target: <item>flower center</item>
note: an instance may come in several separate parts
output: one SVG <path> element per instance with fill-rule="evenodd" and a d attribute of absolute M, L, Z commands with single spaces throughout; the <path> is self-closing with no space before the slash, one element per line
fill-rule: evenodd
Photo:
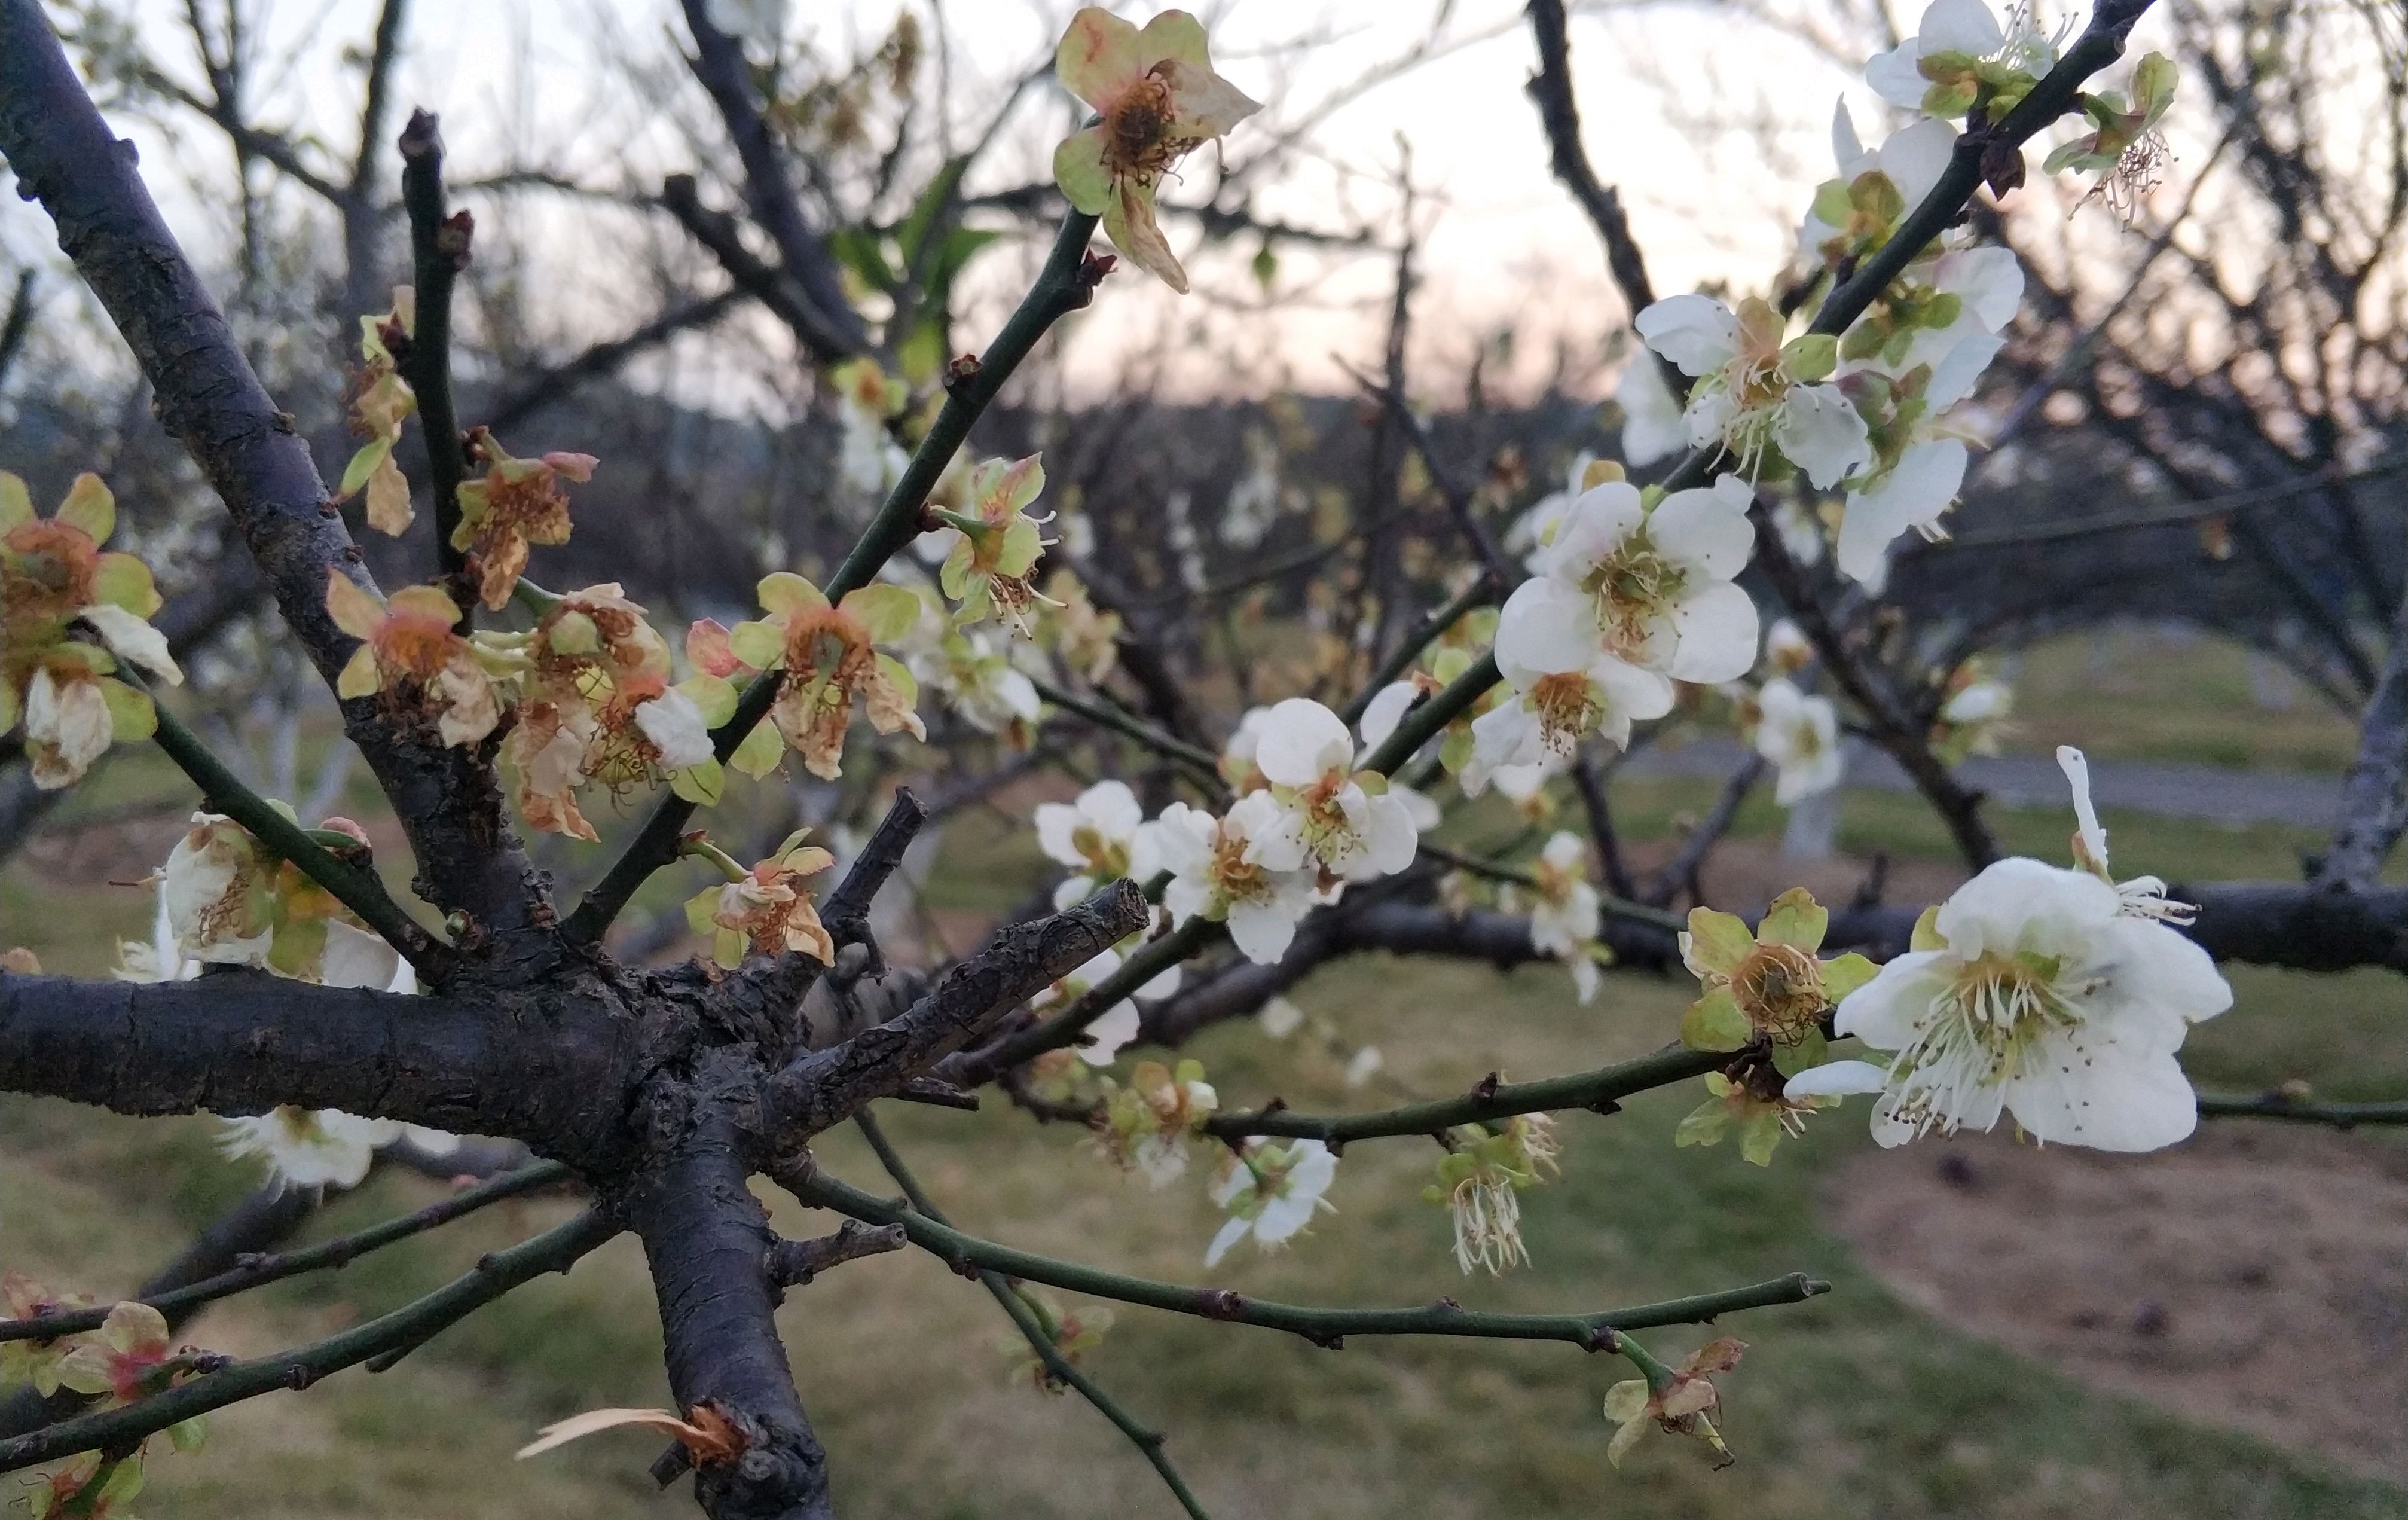
<path fill-rule="evenodd" d="M 1761 943 L 1743 960 L 1732 978 L 1732 992 L 1752 1023 L 1778 1040 L 1793 1043 L 1815 1028 L 1828 1005 L 1816 958 L 1793 945 Z"/>
<path fill-rule="evenodd" d="M 1604 706 L 1584 672 L 1576 670 L 1541 677 L 1533 685 L 1526 699 L 1541 719 L 1542 742 L 1557 754 L 1570 754 L 1579 738 L 1595 728 L 1603 716 Z"/>
<path fill-rule="evenodd" d="M 2030 952 L 2009 955 L 1987 952 L 1958 968 L 1949 987 L 1934 1001 L 1931 1018 L 1915 1040 L 1893 1060 L 1894 1090 L 1899 1094 L 1894 1115 L 1922 1131 L 1935 1126 L 1951 1132 L 1961 1123 L 1972 1096 L 2022 1075 L 2043 1041 L 2073 1028 L 2081 1022 L 2070 997 L 2089 988 L 2059 986 L 2060 961 Z"/>
<path fill-rule="evenodd" d="M 1108 114 L 1106 165 L 1117 175 L 1150 181 L 1177 157 L 1180 150 L 1169 136 L 1173 114 L 1169 82 L 1152 70 L 1129 86 Z"/>
<path fill-rule="evenodd" d="M 1640 538 L 1635 538 L 1593 566 L 1582 583 L 1595 601 L 1598 626 L 1610 651 L 1627 657 L 1641 654 L 1649 638 L 1650 625 L 1664 615 L 1684 588 L 1685 573 Z"/>

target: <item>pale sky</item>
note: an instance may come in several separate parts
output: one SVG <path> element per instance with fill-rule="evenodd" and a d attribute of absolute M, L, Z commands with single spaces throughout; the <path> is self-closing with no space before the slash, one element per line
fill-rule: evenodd
<path fill-rule="evenodd" d="M 1293 172 L 1254 202 L 1259 213 L 1331 228 L 1387 211 L 1379 233 L 1394 236 L 1392 175 L 1404 144 L 1423 199 L 1422 383 L 1441 393 L 1454 389 L 1477 336 L 1510 324 L 1520 334 L 1512 378 L 1527 388 L 1547 374 L 1557 338 L 1593 362 L 1623 318 L 1593 232 L 1549 173 L 1543 136 L 1522 87 L 1534 64 L 1517 0 L 1463 0 L 1450 8 L 1449 37 L 1484 37 L 1375 89 L 1318 123 Z M 1715 279 L 1761 289 L 1778 267 L 1811 184 L 1829 172 L 1828 122 L 1843 89 L 1870 137 L 1882 122 L 1870 94 L 1800 43 L 1731 19 L 1665 3 L 1575 18 L 1572 53 L 1589 153 L 1602 178 L 1621 185 L 1660 292 Z M 420 0 L 399 79 L 399 102 L 440 110 L 458 173 L 500 161 L 511 141 L 536 146 L 587 181 L 656 183 L 680 149 L 652 102 L 628 99 L 595 64 L 603 51 L 663 56 L 681 29 L 673 0 Z M 1068 364 L 1073 382 L 1110 383 L 1134 353 L 1174 391 L 1193 385 L 1182 360 L 1210 347 L 1321 390 L 1346 383 L 1329 355 L 1374 362 L 1384 320 L 1385 266 L 1362 260 L 1324 279 L 1309 256 L 1283 265 L 1278 321 L 1249 320 L 1248 247 L 1196 263 L 1197 294 L 1180 302 L 1134 273 L 1115 278 Z M 1425 34 L 1434 7 L 1424 0 L 1229 0 L 1203 7 L 1222 71 L 1257 98 L 1306 102 L 1401 51 Z M 263 120 L 321 123 L 340 146 L 357 77 L 335 57 L 367 36 L 375 0 L 275 0 L 267 30 L 279 59 Z M 971 120 L 1004 80 L 1046 55 L 1071 7 L 1055 0 L 952 0 L 958 100 Z M 217 171 L 223 140 L 203 127 L 174 145 L 144 139 L 146 167 L 181 233 L 206 247 L 224 214 L 174 183 L 177 158 Z M 1019 107 L 1017 137 L 983 169 L 984 189 L 1037 178 L 1068 107 L 1049 83 Z M 883 35 L 896 0 L 854 0 L 835 7 L 795 6 L 794 29 L 817 22 L 836 38 Z M 513 233 L 536 243 L 568 227 L 532 208 Z M 172 39 L 180 4 L 140 0 L 150 23 Z M 573 246 L 561 251 L 556 303 L 582 285 Z M 990 300 L 1009 299 L 1015 268 L 996 258 L 986 271 Z M 1291 68 L 1268 53 L 1305 36 L 1329 39 Z M 1228 144 L 1232 163 L 1249 157 L 1248 122 Z M 1759 129 L 1716 135 L 1701 123 L 1717 120 Z M 190 49 L 162 45 L 179 63 Z"/>

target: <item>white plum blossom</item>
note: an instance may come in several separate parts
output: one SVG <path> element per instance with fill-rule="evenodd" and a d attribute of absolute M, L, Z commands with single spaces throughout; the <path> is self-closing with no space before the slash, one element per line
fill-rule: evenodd
<path fill-rule="evenodd" d="M 1226 923 L 1237 949 L 1258 964 L 1275 964 L 1289 947 L 1297 922 L 1314 906 L 1315 882 L 1312 872 L 1269 869 L 1252 858 L 1255 838 L 1280 825 L 1283 811 L 1267 791 L 1242 796 L 1221 819 L 1177 801 L 1148 826 L 1157 861 L 1173 874 L 1163 897 L 1176 925 L 1197 916 Z"/>
<path fill-rule="evenodd" d="M 1552 538 L 1554 529 L 1570 505 L 1590 484 L 1589 477 L 1599 462 L 1592 452 L 1584 450 L 1575 456 L 1567 471 L 1564 486 L 1539 498 L 1515 520 L 1505 536 L 1504 548 L 1526 555 L 1526 564 L 1532 573 L 1539 573 L 1536 565 L 1526 559 Z"/>
<path fill-rule="evenodd" d="M 1863 1061 L 1834 1062 L 1799 1074 L 1785 1091 L 1793 1098 L 1877 1090 L 1871 1129 L 1878 1143 L 1891 1147 L 1932 1130 L 1989 1129 L 2004 1112 L 2037 1140 L 2123 1152 L 2151 1151 L 2181 1140 L 2196 1126 L 2196 1097 L 2175 1055 L 2191 1025 L 2229 1009 L 2232 994 L 2205 951 L 2163 923 L 2127 912 L 2115 888 L 2097 876 L 2019 857 L 1994 863 L 1961 888 L 1917 930 L 1918 948 L 1885 964 L 1873 980 L 1841 1001 L 1834 1028 L 1890 1055 L 1885 1067 Z"/>
<path fill-rule="evenodd" d="M 1615 397 L 1624 413 L 1621 440 L 1625 463 L 1636 469 L 1670 456 L 1689 442 L 1682 406 L 1650 355 L 1640 354 L 1626 366 L 1617 382 Z M 1578 490 L 1581 477 L 1575 474 L 1573 489 Z"/>
<path fill-rule="evenodd" d="M 1756 739 L 1756 752 L 1777 767 L 1776 801 L 1784 808 L 1838 785 L 1843 776 L 1844 757 L 1838 742 L 1837 707 L 1828 698 L 1807 695 L 1788 681 L 1776 678 L 1764 683 L 1756 697 L 1760 712 Z"/>
<path fill-rule="evenodd" d="M 223 815 L 196 811 L 192 817 L 193 827 L 176 844 L 160 874 L 159 891 L 173 940 L 182 954 L 203 963 L 245 966 L 265 966 L 272 939 L 272 925 L 253 904 L 269 891 L 268 868 L 261 860 L 247 831 Z"/>
<path fill-rule="evenodd" d="M 2197 906 L 2166 897 L 2167 883 L 2157 876 L 2143 876 L 2117 882 L 2109 867 L 2107 835 L 2092 803 L 2086 757 L 2080 749 L 2061 744 L 2056 756 L 2071 785 L 2078 826 L 2071 842 L 2077 866 L 2115 888 L 2122 912 L 2130 916 L 2184 925 L 2191 922 L 2198 912 Z"/>
<path fill-rule="evenodd" d="M 1141 807 L 1131 788 L 1118 780 L 1104 780 L 1085 789 L 1073 804 L 1045 803 L 1035 809 L 1034 821 L 1043 853 L 1074 872 L 1055 890 L 1054 904 L 1059 911 L 1084 900 L 1103 884 L 1126 876 L 1145 882 L 1158 868 L 1152 858 L 1151 837 L 1144 831 Z"/>
<path fill-rule="evenodd" d="M 1866 423 L 1842 391 L 1827 381 L 1837 365 L 1837 345 L 1830 337 L 1811 335 L 1784 343 L 1784 319 L 1767 303 L 1752 296 L 1737 311 L 1703 294 L 1680 294 L 1657 301 L 1640 313 L 1634 323 L 1649 346 L 1696 380 L 1684 414 L 1692 444 L 1701 447 L 1719 442 L 1739 461 L 1742 474 L 1756 480 L 1769 455 L 1777 451 L 1820 488 L 1829 488 L 1870 459 Z"/>
<path fill-rule="evenodd" d="M 1384 777 L 1354 771 L 1354 744 L 1343 722 L 1323 704 L 1299 696 L 1274 705 L 1261 728 L 1254 757 L 1279 811 L 1269 827 L 1253 836 L 1248 858 L 1272 872 L 1297 871 L 1314 864 L 1326 876 L 1348 881 L 1364 881 L 1407 869 L 1418 851 L 1418 832 L 1410 802 L 1387 789 Z"/>
<path fill-rule="evenodd" d="M 1532 633 L 1517 650 L 1539 664 L 1528 664 L 1505 649 L 1504 630 L 1515 624 L 1515 610 L 1510 602 L 1500 624 L 1498 666 L 1512 695 L 1472 722 L 1473 752 L 1456 778 L 1468 796 L 1480 796 L 1492 780 L 1512 769 L 1544 782 L 1543 766 L 1568 762 L 1580 738 L 1596 731 L 1611 745 L 1627 747 L 1633 721 L 1659 717 L 1670 710 L 1674 693 L 1670 679 L 1598 652 L 1579 632 Z"/>
<path fill-rule="evenodd" d="M 1358 1049 L 1350 1059 L 1344 1074 L 1344 1084 L 1348 1090 L 1356 1090 L 1366 1086 L 1383 1066 L 1384 1058 L 1379 1047 L 1368 1045 Z"/>
<path fill-rule="evenodd" d="M 1120 1050 L 1137 1038 L 1140 1028 L 1140 1013 L 1134 1001 L 1125 997 L 1083 1028 L 1084 1042 L 1076 1047 L 1076 1053 L 1087 1065 L 1099 1068 L 1111 1065 Z M 1108 948 L 1029 998 L 1026 1005 L 1033 1013 L 1069 1004 L 1119 971 L 1124 962 L 1116 950 Z"/>
<path fill-rule="evenodd" d="M 79 780 L 111 743 L 114 721 L 98 680 L 55 681 L 48 665 L 36 667 L 26 692 L 22 710 L 25 748 L 34 780 L 43 789 L 58 789 Z"/>
<path fill-rule="evenodd" d="M 1624 481 L 1605 481 L 1584 492 L 1570 504 L 1533 560 L 1534 579 L 1515 590 L 1500 621 L 1498 644 L 1502 651 L 1514 603 L 1548 599 L 1583 604 L 1596 646 L 1630 664 L 1689 681 L 1712 682 L 1737 678 L 1755 664 L 1758 619 L 1752 600 L 1732 582 L 1752 555 L 1755 535 L 1746 514 L 1753 495 L 1743 480 L 1726 474 L 1708 486 L 1671 493 L 1648 509 L 1639 490 Z M 1524 635 L 1550 624 L 1526 613 L 1517 629 Z"/>
<path fill-rule="evenodd" d="M 1896 465 L 1865 487 L 1850 489 L 1838 539 L 1836 557 L 1840 569 L 1876 595 L 1885 587 L 1891 542 L 1911 529 L 1932 540 L 1945 537 L 1938 522 L 1953 504 L 1971 459 L 1965 444 L 1955 438 L 1939 438 L 1909 446 Z"/>
<path fill-rule="evenodd" d="M 1540 953 L 1562 960 L 1571 970 L 1581 1004 L 1589 1002 L 1599 986 L 1599 975 L 1591 952 L 1601 927 L 1601 900 L 1587 877 L 1587 845 L 1577 834 L 1559 830 L 1548 839 L 1533 875 L 1535 902 L 1528 916 L 1531 943 Z"/>
<path fill-rule="evenodd" d="M 1919 204 L 1938 183 L 1951 157 L 1956 133 L 1946 122 L 1928 118 L 1917 120 L 1870 151 L 1863 146 L 1844 99 L 1835 105 L 1831 132 L 1838 183 L 1852 187 L 1866 173 L 1881 172 L 1908 210 Z M 1823 263 L 1825 244 L 1848 230 L 1809 209 L 1799 228 L 1799 250 L 1800 260 L 1810 267 Z"/>
<path fill-rule="evenodd" d="M 1303 1139 L 1282 1144 L 1261 1140 L 1247 1141 L 1245 1148 L 1227 1158 L 1211 1188 L 1211 1198 L 1231 1214 L 1207 1248 L 1205 1267 L 1216 1267 L 1231 1248 L 1251 1235 L 1264 1251 L 1278 1249 L 1304 1228 L 1320 1210 L 1329 1207 L 1322 1198 L 1333 1180 L 1338 1156 L 1318 1140 Z"/>
<path fill-rule="evenodd" d="M 2057 62 L 2057 38 L 2037 27 L 2028 0 L 2018 0 L 2003 26 L 1983 0 L 1933 0 L 1921 18 L 1916 35 L 1867 61 L 1865 80 L 1885 101 L 1912 110 L 1925 110 L 1937 83 L 1924 70 L 1924 60 L 1938 54 L 1960 54 L 1975 64 L 1988 64 L 2028 76 L 2042 75 Z M 1969 100 L 1942 114 L 1961 115 L 1972 103 Z"/>
<path fill-rule="evenodd" d="M 1041 714 L 1042 701 L 1030 678 L 1012 663 L 1016 646 L 1005 647 L 984 627 L 948 628 L 939 624 L 936 632 L 911 649 L 906 664 L 915 680 L 940 695 L 956 714 L 982 733 L 1004 733 L 1016 723 L 1034 723 Z M 927 628 L 930 621 L 924 619 L 919 628 Z"/>
<path fill-rule="evenodd" d="M 1794 621 L 1784 618 L 1775 621 L 1766 633 L 1764 652 L 1766 662 L 1776 674 L 1783 676 L 1794 675 L 1814 660 L 1816 652 L 1811 641 Z"/>
<path fill-rule="evenodd" d="M 1256 763 L 1256 753 L 1262 733 L 1269 720 L 1270 708 L 1257 707 L 1246 711 L 1225 743 L 1219 762 L 1221 774 L 1234 791 L 1242 796 L 1268 785 Z"/>
<path fill-rule="evenodd" d="M 308 1111 L 288 1105 L 260 1115 L 224 1119 L 218 1144 L 229 1158 L 259 1156 L 266 1161 L 275 1186 L 353 1188 L 367 1175 L 377 1149 L 403 1139 L 403 1126 L 391 1121 L 365 1119 L 332 1110 Z"/>

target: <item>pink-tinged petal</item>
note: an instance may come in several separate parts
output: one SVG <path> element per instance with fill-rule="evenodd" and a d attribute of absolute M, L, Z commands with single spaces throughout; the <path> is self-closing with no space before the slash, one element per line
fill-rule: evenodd
<path fill-rule="evenodd" d="M 373 637 L 383 622 L 385 610 L 373 595 L 351 582 L 337 570 L 330 570 L 327 601 L 328 613 L 338 628 L 354 638 L 366 639 Z"/>
<path fill-rule="evenodd" d="M 458 606 L 450 596 L 433 586 L 410 586 L 394 593 L 387 606 L 388 613 L 393 617 L 456 624 L 461 615 Z"/>
<path fill-rule="evenodd" d="M 1064 88 L 1098 112 L 1140 76 L 1151 60 L 1146 56 L 1138 27 L 1099 7 L 1086 7 L 1075 13 L 1056 50 L 1056 75 Z"/>
<path fill-rule="evenodd" d="M 686 654 L 689 662 L 697 671 L 724 680 L 745 667 L 733 652 L 728 629 L 715 620 L 704 619 L 694 623 L 689 629 L 686 640 Z"/>
<path fill-rule="evenodd" d="M 1182 137 L 1211 138 L 1221 136 L 1261 109 L 1261 105 L 1212 71 L 1209 65 L 1174 60 L 1156 65 L 1155 73 L 1170 87 L 1174 131 Z"/>
<path fill-rule="evenodd" d="M 556 452 L 543 454 L 542 462 L 559 475 L 578 483 L 589 481 L 598 463 L 596 456 L 579 452 Z"/>

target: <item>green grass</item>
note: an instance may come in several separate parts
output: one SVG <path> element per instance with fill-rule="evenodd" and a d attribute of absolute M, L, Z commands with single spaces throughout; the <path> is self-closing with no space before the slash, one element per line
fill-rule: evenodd
<path fill-rule="evenodd" d="M 2215 637 L 2174 638 L 2142 628 L 2114 628 L 2053 638 L 2032 647 L 2015 664 L 2016 713 L 2005 747 L 2010 752 L 2046 755 L 2059 743 L 2076 743 L 2096 758 L 2182 761 L 2241 767 L 2336 772 L 2345 768 L 2356 748 L 2356 724 L 2313 690 L 2278 676 L 2275 686 L 2289 689 L 2289 705 L 2269 709 L 2253 689 L 2250 652 L 2237 643 Z"/>

